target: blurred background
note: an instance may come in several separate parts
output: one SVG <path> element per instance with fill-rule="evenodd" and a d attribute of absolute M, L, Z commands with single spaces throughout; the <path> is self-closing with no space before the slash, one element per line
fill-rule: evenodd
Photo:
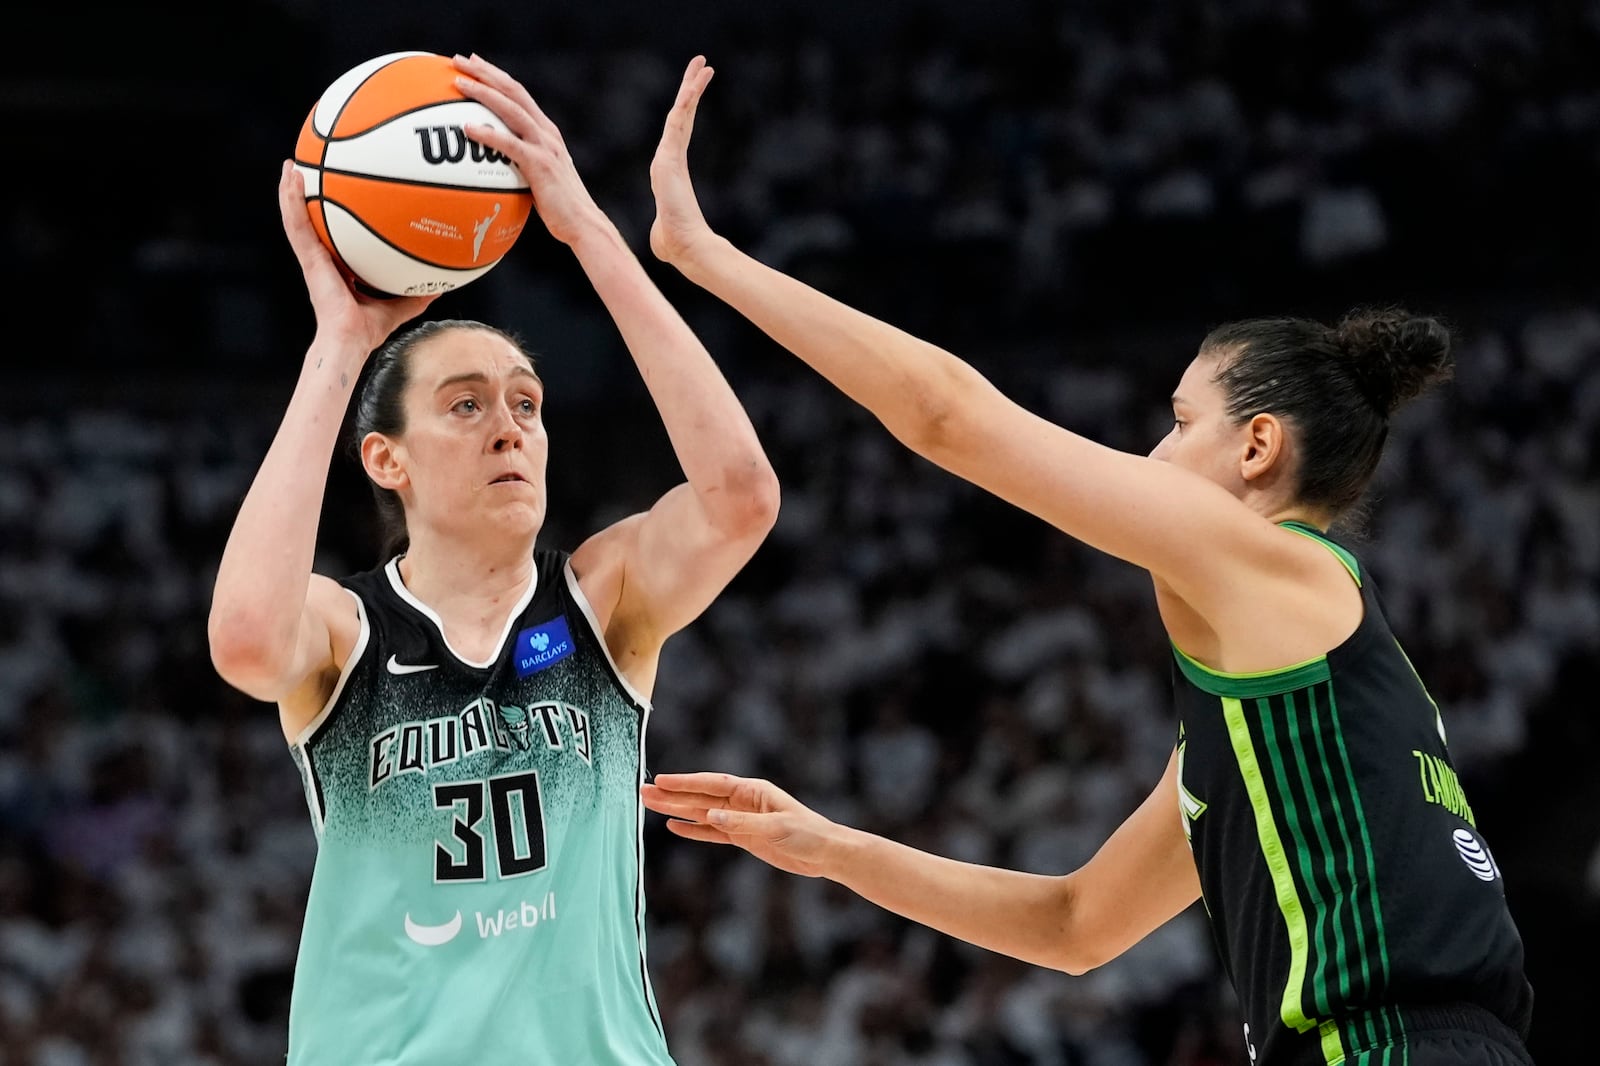
<path fill-rule="evenodd" d="M 315 839 L 273 709 L 234 693 L 211 672 L 203 631 L 215 566 L 231 520 L 287 400 L 313 321 L 275 212 L 276 170 L 325 84 L 356 62 L 391 50 L 478 51 L 523 79 L 563 131 L 590 188 L 647 260 L 648 161 L 686 60 L 702 51 L 718 70 L 697 124 L 692 165 L 711 222 L 758 257 L 961 354 L 1031 409 L 1111 445 L 1144 452 L 1167 428 L 1166 397 L 1208 327 L 1238 316 L 1290 313 L 1333 319 L 1356 304 L 1396 304 L 1445 316 L 1460 342 L 1457 381 L 1401 414 L 1355 545 L 1383 587 L 1397 633 L 1443 707 L 1455 762 L 1503 872 L 1538 999 L 1532 1048 L 1542 1064 L 1584 1063 L 1600 930 L 1600 776 L 1594 769 L 1600 665 L 1600 7 L 1596 0 L 1158 0 L 871 4 L 618 0 L 541 4 L 237 0 L 182 14 L 158 4 L 30 5 L 7 13 L 12 50 L 0 82 L 9 189 L 0 218 L 12 319 L 0 390 L 0 1062 L 45 1066 L 250 1066 L 283 1061 L 289 989 Z M 927 465 L 731 313 L 651 261 L 649 269 L 705 340 L 748 405 L 785 486 L 779 528 L 719 603 L 666 647 L 650 736 L 651 770 L 717 769 L 766 775 L 833 816 L 951 856 L 1050 873 L 1083 862 L 1157 780 L 1173 741 L 1167 656 L 1147 580 Z M 1079 979 L 1031 968 L 920 930 L 822 882 L 779 875 L 749 857 L 670 838 L 653 817 L 647 832 L 650 959 L 670 1041 L 681 1066 L 1201 1066 L 1243 1062 L 1237 1015 L 1197 907 L 1112 964 Z M 430 312 L 518 328 L 541 355 L 552 443 L 550 545 L 569 549 L 603 523 L 649 504 L 678 477 L 663 430 L 599 302 L 563 247 L 531 228 L 504 263 Z M 379 562 L 371 501 L 354 460 L 341 454 L 331 471 L 319 569 L 335 576 Z"/>

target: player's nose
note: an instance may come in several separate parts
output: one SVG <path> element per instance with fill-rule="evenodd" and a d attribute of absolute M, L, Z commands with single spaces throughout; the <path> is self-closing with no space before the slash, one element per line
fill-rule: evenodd
<path fill-rule="evenodd" d="M 523 446 L 524 432 L 509 406 L 502 406 L 499 410 L 500 416 L 495 423 L 492 450 L 497 453 L 509 450 L 518 450 Z"/>

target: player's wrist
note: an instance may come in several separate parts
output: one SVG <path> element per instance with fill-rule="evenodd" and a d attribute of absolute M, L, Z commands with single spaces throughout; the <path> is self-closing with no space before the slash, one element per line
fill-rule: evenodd
<path fill-rule="evenodd" d="M 585 212 L 564 229 L 562 239 L 573 251 L 581 257 L 587 254 L 628 250 L 628 245 L 613 222 L 597 205 Z"/>
<path fill-rule="evenodd" d="M 323 327 L 318 329 L 304 359 L 304 368 L 308 371 L 329 371 L 346 375 L 345 384 L 352 383 L 373 350 L 362 332 Z"/>
<path fill-rule="evenodd" d="M 691 238 L 679 240 L 666 260 L 690 281 L 701 286 L 718 275 L 724 262 L 730 255 L 737 254 L 731 242 L 706 226 Z"/>
<path fill-rule="evenodd" d="M 860 872 L 870 864 L 873 844 L 876 839 L 871 833 L 827 820 L 821 832 L 822 842 L 815 859 L 816 875 L 849 887 Z"/>

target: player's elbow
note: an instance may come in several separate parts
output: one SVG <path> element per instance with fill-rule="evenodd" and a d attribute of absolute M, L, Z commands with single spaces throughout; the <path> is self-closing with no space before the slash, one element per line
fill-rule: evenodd
<path fill-rule="evenodd" d="M 1053 939 L 1057 947 L 1047 965 L 1070 975 L 1081 976 L 1116 958 L 1123 950 L 1118 944 L 1115 930 L 1092 918 L 1080 896 L 1081 886 L 1074 875 L 1067 875 L 1061 882 L 1062 900 L 1060 910 L 1063 918 L 1059 936 Z"/>
<path fill-rule="evenodd" d="M 283 679 L 292 667 L 293 647 L 285 649 L 264 636 L 269 628 L 246 616 L 213 609 L 208 621 L 207 633 L 210 659 L 218 675 L 231 686 L 257 699 L 272 701 L 284 694 Z"/>
<path fill-rule="evenodd" d="M 778 479 L 770 464 L 763 459 L 730 473 L 725 482 L 726 487 L 720 525 L 725 534 L 734 540 L 763 540 L 776 524 L 781 502 L 781 491 Z"/>
<path fill-rule="evenodd" d="M 999 394 L 973 367 L 947 356 L 931 374 L 906 383 L 903 399 L 905 412 L 896 424 L 887 426 L 910 450 L 947 469 L 950 463 L 972 448 L 977 435 L 984 427 L 974 416 L 976 397 Z"/>
<path fill-rule="evenodd" d="M 1094 950 L 1093 945 L 1086 945 L 1080 942 L 1067 945 L 1060 953 L 1053 967 L 1072 976 L 1082 976 L 1114 959 L 1115 953 Z"/>

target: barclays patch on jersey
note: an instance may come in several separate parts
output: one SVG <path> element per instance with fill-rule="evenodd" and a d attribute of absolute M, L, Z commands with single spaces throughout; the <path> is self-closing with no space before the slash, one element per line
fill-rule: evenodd
<path fill-rule="evenodd" d="M 514 650 L 517 675 L 524 678 L 548 668 L 575 651 L 565 616 L 558 616 L 551 620 L 523 630 L 517 633 Z"/>

